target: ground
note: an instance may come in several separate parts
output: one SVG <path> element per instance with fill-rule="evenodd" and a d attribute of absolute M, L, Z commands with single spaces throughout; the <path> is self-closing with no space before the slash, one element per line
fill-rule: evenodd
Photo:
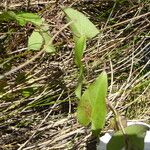
<path fill-rule="evenodd" d="M 78 69 L 75 64 L 74 59 L 74 42 L 69 27 L 62 31 L 55 39 L 54 44 L 57 48 L 57 53 L 51 55 L 47 53 L 43 53 L 34 60 L 15 71 L 14 70 L 37 55 L 38 51 L 31 51 L 27 49 L 27 41 L 33 30 L 34 26 L 30 24 L 20 27 L 16 22 L 0 22 L 0 74 L 5 76 L 0 82 L 0 149 L 4 150 L 29 149 L 55 150 L 56 149 L 91 149 L 92 142 L 91 135 L 90 126 L 86 127 L 81 126 L 77 121 L 76 116 L 76 110 L 78 101 L 74 92 L 77 85 Z M 141 0 L 137 1 L 133 0 L 119 0 L 115 1 L 111 0 L 48 0 L 32 0 L 28 1 L 16 0 L 9 1 L 3 0 L 0 5 L 0 12 L 10 10 L 17 12 L 24 11 L 37 13 L 44 18 L 49 26 L 49 32 L 54 35 L 66 24 L 66 20 L 62 11 L 62 7 L 71 7 L 85 14 L 96 26 L 100 30 L 100 34 L 87 42 L 87 46 L 83 60 L 85 71 L 84 89 L 105 69 L 108 75 L 109 86 L 107 98 L 109 102 L 113 105 L 120 115 L 129 120 L 133 119 L 150 123 L 150 107 L 149 109 L 150 99 L 150 35 L 149 31 L 150 27 L 150 7 L 149 0 Z M 111 126 L 112 113 L 108 108 L 108 113 L 105 127 L 102 133 L 105 133 Z"/>

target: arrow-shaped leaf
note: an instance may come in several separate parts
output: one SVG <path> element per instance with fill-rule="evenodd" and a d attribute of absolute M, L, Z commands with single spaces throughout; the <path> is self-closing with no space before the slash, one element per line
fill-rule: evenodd
<path fill-rule="evenodd" d="M 89 87 L 84 93 L 82 96 L 77 109 L 77 117 L 79 121 L 81 124 L 86 126 L 87 125 L 91 122 L 92 124 L 92 129 L 97 137 L 98 133 L 99 135 L 99 132 L 103 127 L 105 123 L 106 111 L 106 103 L 107 85 L 107 76 L 106 72 L 102 72 L 96 80 L 96 81 L 92 83 Z"/>
<path fill-rule="evenodd" d="M 99 32 L 99 31 L 95 26 L 85 15 L 78 11 L 71 8 L 67 8 L 65 9 L 64 10 L 64 11 L 67 17 L 68 22 L 73 21 L 73 22 L 70 26 L 72 31 L 74 35 L 75 36 L 79 38 L 80 37 L 83 35 L 85 35 L 87 39 L 88 38 L 92 38 L 96 36 Z"/>

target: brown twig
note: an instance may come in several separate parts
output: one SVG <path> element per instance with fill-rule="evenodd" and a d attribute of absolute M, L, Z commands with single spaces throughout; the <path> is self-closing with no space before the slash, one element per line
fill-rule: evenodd
<path fill-rule="evenodd" d="M 39 57 L 39 56 L 45 52 L 45 50 L 48 46 L 48 45 L 52 44 L 52 43 L 57 36 L 66 28 L 71 24 L 72 24 L 73 21 L 72 21 L 68 23 L 64 26 L 54 35 L 50 41 L 51 42 L 47 42 L 49 43 L 45 46 L 47 47 L 44 47 L 44 43 L 42 43 L 41 50 L 41 51 L 36 54 L 36 55 L 29 60 L 17 67 L 7 72 L 0 76 L 0 79 L 2 79 L 7 76 L 12 74 L 13 73 L 14 73 L 19 70 L 23 68 L 31 63 Z"/>

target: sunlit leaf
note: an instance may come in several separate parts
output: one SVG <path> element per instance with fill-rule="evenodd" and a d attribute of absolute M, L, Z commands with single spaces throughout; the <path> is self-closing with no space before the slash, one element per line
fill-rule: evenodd
<path fill-rule="evenodd" d="M 87 89 L 82 96 L 80 101 L 79 102 L 77 110 L 77 118 L 80 124 L 84 126 L 87 126 L 91 121 L 91 116 L 92 108 L 89 97 L 89 93 L 88 89 Z"/>
<path fill-rule="evenodd" d="M 92 38 L 96 36 L 99 32 L 99 31 L 95 26 L 85 15 L 78 11 L 71 8 L 68 8 L 64 9 L 64 11 L 67 17 L 67 20 L 68 22 L 73 21 L 73 22 L 70 26 L 72 31 L 74 35 L 74 36 L 78 37 L 82 37 L 80 36 L 85 35 L 87 39 L 88 38 Z"/>
<path fill-rule="evenodd" d="M 83 34 L 79 39 L 76 40 L 75 45 L 75 62 L 79 68 L 83 65 L 82 64 L 81 60 L 83 56 L 83 53 L 86 47 L 86 38 Z"/>
<path fill-rule="evenodd" d="M 91 100 L 92 110 L 91 118 L 92 124 L 92 129 L 94 133 L 98 135 L 100 130 L 104 127 L 105 123 L 106 113 L 107 113 L 106 106 L 106 98 L 108 85 L 107 80 L 107 76 L 106 72 L 102 72 L 96 80 L 89 88 L 90 102 Z"/>
<path fill-rule="evenodd" d="M 33 32 L 29 38 L 28 43 L 28 49 L 36 50 L 40 50 L 42 46 L 43 46 L 43 47 L 47 53 L 48 52 L 51 53 L 51 52 L 55 52 L 55 48 L 50 44 L 51 37 L 50 36 L 47 32 L 43 31 L 44 32 L 40 31 L 42 32 L 38 31 L 33 31 Z"/>
<path fill-rule="evenodd" d="M 43 37 L 45 42 L 44 49 L 46 52 L 50 53 L 55 52 L 55 49 L 51 42 L 51 36 L 46 32 L 42 32 Z"/>
<path fill-rule="evenodd" d="M 38 26 L 42 25 L 42 20 L 40 16 L 36 14 L 32 13 L 20 13 L 16 14 L 16 20 L 18 21 L 21 26 L 23 26 L 28 22 L 34 23 L 33 24 Z"/>
<path fill-rule="evenodd" d="M 103 127 L 105 123 L 106 111 L 106 103 L 107 85 L 107 76 L 106 72 L 102 72 L 99 76 L 89 87 L 84 93 L 82 96 L 77 109 L 77 117 L 79 121 L 82 125 L 88 125 L 91 121 L 92 125 L 92 129 L 96 136 L 100 133 L 99 132 Z"/>
<path fill-rule="evenodd" d="M 28 43 L 28 49 L 37 50 L 39 50 L 41 48 L 43 41 L 43 39 L 41 35 L 38 31 L 33 31 L 33 32 L 29 38 Z"/>
<path fill-rule="evenodd" d="M 129 142 L 125 142 L 125 137 L 122 132 L 123 131 L 119 131 L 114 134 L 111 139 L 107 145 L 107 150 L 121 150 L 122 148 L 127 146 L 128 148 L 128 150 L 143 150 L 144 148 L 144 138 L 146 134 L 146 132 L 148 129 L 148 127 L 143 125 L 132 125 L 127 127 L 126 126 L 125 131 L 127 135 L 127 141 Z M 128 145 L 124 145 L 127 143 L 128 143 Z"/>

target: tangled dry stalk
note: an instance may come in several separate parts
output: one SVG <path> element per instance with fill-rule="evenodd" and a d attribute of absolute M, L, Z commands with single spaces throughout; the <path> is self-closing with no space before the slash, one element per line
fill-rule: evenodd
<path fill-rule="evenodd" d="M 0 35 L 1 47 L 0 56 L 0 75 L 7 75 L 0 82 L 1 85 L 0 92 L 0 149 L 7 149 L 47 149 L 51 150 L 60 149 L 86 149 L 91 134 L 88 128 L 81 127 L 76 120 L 75 116 L 76 104 L 77 102 L 74 93 L 77 81 L 77 69 L 74 63 L 73 54 L 73 41 L 70 31 L 66 28 L 57 36 L 58 31 L 66 25 L 65 20 L 61 8 L 71 6 L 87 15 L 90 19 L 102 31 L 99 35 L 89 42 L 83 60 L 86 69 L 86 77 L 84 85 L 85 87 L 96 78 L 97 75 L 104 69 L 107 71 L 109 79 L 109 89 L 108 100 L 114 105 L 116 110 L 123 116 L 125 116 L 129 119 L 141 120 L 150 124 L 150 110 L 149 106 L 150 92 L 150 34 L 149 30 L 150 26 L 150 18 L 149 5 L 148 1 L 132 1 L 132 4 L 125 0 L 121 2 L 89 0 L 74 0 L 34 1 L 25 2 L 20 0 L 16 1 L 11 1 L 3 0 L 0 6 L 1 9 L 22 10 L 26 10 L 39 13 L 43 17 L 44 17 L 49 25 L 49 30 L 52 35 L 57 35 L 54 39 L 54 44 L 57 48 L 57 54 L 53 55 L 37 52 L 27 51 L 27 38 L 31 33 L 34 27 L 29 24 L 22 28 L 13 23 L 0 23 Z M 112 113 L 108 109 L 107 123 L 104 132 L 110 127 L 110 120 Z M 31 60 L 30 65 L 26 60 Z M 26 64 L 22 67 L 19 68 L 21 64 Z M 14 73 L 14 67 L 18 69 Z M 36 55 L 41 56 L 33 59 Z"/>

